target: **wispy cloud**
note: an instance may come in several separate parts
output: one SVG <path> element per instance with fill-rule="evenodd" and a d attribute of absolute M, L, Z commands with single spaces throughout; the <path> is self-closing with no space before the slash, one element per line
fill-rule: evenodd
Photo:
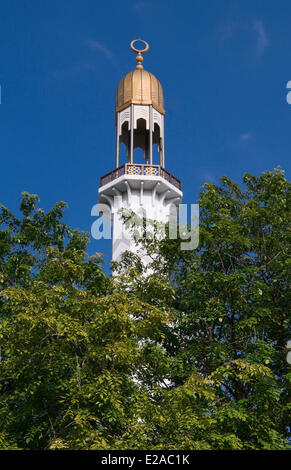
<path fill-rule="evenodd" d="M 253 136 L 251 132 L 246 132 L 248 133 L 241 133 L 239 137 L 239 142 L 241 143 L 245 143 L 251 140 Z"/>
<path fill-rule="evenodd" d="M 82 72 L 95 70 L 95 65 L 91 63 L 84 62 L 80 62 L 68 67 L 61 70 L 57 70 L 53 73 L 53 77 L 56 79 L 68 79 L 73 78 L 79 76 Z"/>
<path fill-rule="evenodd" d="M 220 36 L 223 41 L 231 38 L 241 27 L 238 22 L 233 20 L 229 20 L 229 21 L 223 23 L 219 25 L 219 32 Z"/>
<path fill-rule="evenodd" d="M 249 35 L 255 33 L 255 38 L 254 49 L 256 56 L 261 56 L 269 44 L 269 39 L 267 35 L 264 23 L 261 19 L 254 20 L 244 23 L 230 19 L 229 21 L 222 23 L 219 27 L 219 34 L 222 41 L 225 41 L 232 38 L 239 32 L 243 32 Z"/>
<path fill-rule="evenodd" d="M 83 72 L 95 70 L 97 67 L 95 63 L 90 61 L 80 61 L 60 70 L 55 71 L 53 74 L 54 78 L 61 79 L 73 78 L 78 76 Z M 114 55 L 107 46 L 100 42 L 95 40 L 90 39 L 85 41 L 85 45 L 89 48 L 102 54 L 106 59 L 109 62 L 120 72 L 118 63 Z"/>
<path fill-rule="evenodd" d="M 119 70 L 119 67 L 116 59 L 114 55 L 111 51 L 107 46 L 100 42 L 95 40 L 90 39 L 86 41 L 86 45 L 93 50 L 100 52 L 113 66 Z"/>
<path fill-rule="evenodd" d="M 260 20 L 257 20 L 253 21 L 253 29 L 256 34 L 257 34 L 256 49 L 258 55 L 262 55 L 267 46 L 268 46 L 269 42 L 265 29 L 263 22 Z"/>
<path fill-rule="evenodd" d="M 134 10 L 135 10 L 139 13 L 141 13 L 147 8 L 150 6 L 150 3 L 141 0 L 134 3 L 133 6 Z"/>

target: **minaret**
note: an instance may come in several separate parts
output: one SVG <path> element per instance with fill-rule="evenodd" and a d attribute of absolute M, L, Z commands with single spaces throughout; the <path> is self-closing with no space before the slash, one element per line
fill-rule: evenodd
<path fill-rule="evenodd" d="M 137 63 L 136 69 L 122 78 L 118 86 L 116 94 L 115 120 L 116 126 L 116 152 L 115 169 L 100 179 L 99 198 L 99 203 L 109 205 L 113 220 L 113 234 L 112 259 L 118 262 L 125 249 L 136 253 L 137 249 L 135 242 L 127 233 L 120 217 L 120 208 L 130 209 L 137 214 L 159 222 L 167 223 L 171 206 L 178 206 L 182 199 L 181 182 L 165 169 L 165 156 L 164 133 L 165 114 L 163 92 L 162 86 L 155 76 L 143 68 L 143 54 L 148 51 L 149 45 L 141 39 L 132 41 L 131 48 L 137 55 L 136 59 Z M 142 51 L 133 46 L 137 41 L 146 45 Z M 142 153 L 141 162 L 138 161 L 138 153 Z"/>

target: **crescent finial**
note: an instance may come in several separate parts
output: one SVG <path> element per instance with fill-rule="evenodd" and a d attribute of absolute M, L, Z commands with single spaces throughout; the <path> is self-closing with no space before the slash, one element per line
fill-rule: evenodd
<path fill-rule="evenodd" d="M 136 39 L 131 42 L 130 46 L 133 52 L 137 53 L 137 57 L 136 58 L 137 64 L 136 68 L 139 69 L 143 69 L 143 64 L 142 66 L 143 59 L 142 54 L 146 53 L 149 49 L 149 44 L 145 41 L 141 39 Z M 141 42 L 145 45 L 144 49 L 138 49 L 133 45 L 137 42 Z"/>

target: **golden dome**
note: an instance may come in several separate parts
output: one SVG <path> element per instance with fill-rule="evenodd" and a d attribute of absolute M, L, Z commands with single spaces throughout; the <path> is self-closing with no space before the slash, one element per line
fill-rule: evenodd
<path fill-rule="evenodd" d="M 140 40 L 136 40 L 131 42 L 131 47 L 134 52 L 138 53 L 136 60 L 137 60 L 137 66 L 136 70 L 130 72 L 124 77 L 123 77 L 119 83 L 116 94 L 116 112 L 119 112 L 131 104 L 146 105 L 151 105 L 158 111 L 163 114 L 165 114 L 164 105 L 163 90 L 161 84 L 153 74 L 143 69 L 142 63 L 143 59 L 142 54 L 148 51 L 149 45 L 144 41 Z M 142 41 L 147 47 L 143 50 L 138 50 L 133 46 L 136 41 Z"/>
<path fill-rule="evenodd" d="M 149 72 L 143 69 L 136 69 L 136 70 L 129 72 L 126 76 L 122 78 L 118 86 L 116 96 L 116 111 L 117 113 L 131 104 L 146 105 L 151 105 L 158 111 L 163 114 L 165 114 L 163 92 L 162 86 L 155 76 Z"/>

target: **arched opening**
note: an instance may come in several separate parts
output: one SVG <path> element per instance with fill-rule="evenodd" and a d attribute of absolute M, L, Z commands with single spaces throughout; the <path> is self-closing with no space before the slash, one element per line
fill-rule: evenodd
<path fill-rule="evenodd" d="M 122 125 L 121 130 L 121 134 L 119 140 L 119 166 L 123 165 L 123 164 L 128 162 L 129 158 L 130 140 L 130 136 L 129 125 L 128 121 L 125 121 Z"/>
<path fill-rule="evenodd" d="M 149 159 L 149 131 L 146 127 L 146 120 L 142 118 L 138 118 L 136 125 L 136 129 L 134 129 L 134 157 L 133 159 L 134 163 L 148 163 Z"/>
<path fill-rule="evenodd" d="M 153 164 L 160 164 L 160 156 L 162 141 L 161 143 L 160 126 L 156 123 L 154 124 L 153 141 Z"/>
<path fill-rule="evenodd" d="M 116 165 L 121 166 L 130 161 L 132 156 L 132 162 L 138 164 L 150 164 L 150 162 L 155 165 L 164 165 L 163 160 L 164 157 L 163 142 L 160 125 L 158 123 L 154 123 L 152 136 L 152 140 L 150 137 L 150 131 L 147 127 L 147 120 L 140 116 L 135 123 L 133 134 L 129 128 L 129 120 L 124 121 L 121 127 L 121 134 L 118 139 L 118 144 Z M 133 149 L 131 149 L 131 143 L 133 140 Z M 152 142 L 152 149 L 149 147 Z"/>

